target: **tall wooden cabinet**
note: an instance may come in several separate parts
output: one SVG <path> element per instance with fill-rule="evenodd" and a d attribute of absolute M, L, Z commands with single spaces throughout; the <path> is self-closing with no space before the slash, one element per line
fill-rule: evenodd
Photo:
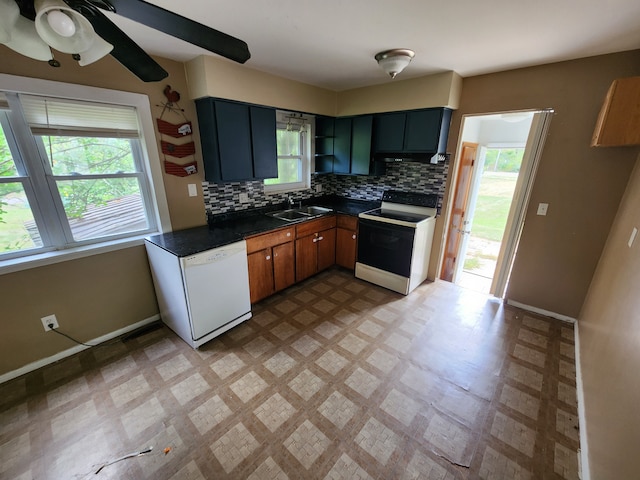
<path fill-rule="evenodd" d="M 591 146 L 623 146 L 640 145 L 640 76 L 614 80 L 610 87 L 600 112 L 592 139 Z"/>

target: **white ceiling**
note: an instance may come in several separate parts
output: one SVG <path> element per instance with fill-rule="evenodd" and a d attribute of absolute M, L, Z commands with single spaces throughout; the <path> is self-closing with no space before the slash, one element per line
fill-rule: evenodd
<path fill-rule="evenodd" d="M 377 52 L 393 48 L 410 48 L 416 52 L 415 59 L 397 79 L 405 79 L 452 70 L 464 77 L 510 69 L 640 48 L 640 0 L 448 0 L 187 0 L 147 0 L 152 3 L 239 38 L 247 42 L 252 56 L 245 66 L 336 91 L 391 81 L 373 59 Z M 185 61 L 209 52 L 115 15 L 109 16 L 149 53 L 181 61 Z"/>

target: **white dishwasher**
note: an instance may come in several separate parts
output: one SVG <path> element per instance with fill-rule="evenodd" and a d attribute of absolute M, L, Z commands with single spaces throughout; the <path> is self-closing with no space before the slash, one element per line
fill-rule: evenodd
<path fill-rule="evenodd" d="M 172 253 L 147 240 L 145 244 L 149 260 L 162 321 L 187 343 L 195 349 L 251 317 L 246 244 L 245 240 L 184 257 L 179 257 Z"/>

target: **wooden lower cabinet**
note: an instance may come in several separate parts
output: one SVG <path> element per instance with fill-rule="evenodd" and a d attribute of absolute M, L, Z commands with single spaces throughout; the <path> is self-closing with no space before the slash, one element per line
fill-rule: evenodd
<path fill-rule="evenodd" d="M 336 216 L 324 217 L 301 224 L 296 227 L 296 281 L 301 281 L 335 264 L 335 236 Z"/>
<path fill-rule="evenodd" d="M 251 303 L 255 303 L 295 283 L 294 244 L 294 228 L 288 228 L 247 239 L 247 256 L 249 275 L 250 299 Z"/>
<path fill-rule="evenodd" d="M 273 267 L 274 285 L 275 291 L 280 291 L 294 284 L 295 282 L 295 257 L 294 242 L 293 241 L 276 246 L 272 248 L 273 256 Z"/>
<path fill-rule="evenodd" d="M 318 272 L 328 268 L 335 264 L 336 256 L 336 229 L 334 228 L 320 231 L 317 244 L 317 270 Z"/>
<path fill-rule="evenodd" d="M 353 216 L 343 215 L 337 215 L 336 247 L 336 264 L 348 269 L 354 270 L 357 256 L 357 240 L 358 218 Z"/>
<path fill-rule="evenodd" d="M 250 288 L 250 302 L 254 303 L 275 293 L 272 255 L 272 249 L 268 248 L 248 255 L 249 284 Z"/>
<path fill-rule="evenodd" d="M 323 217 L 269 233 L 247 238 L 247 243 L 250 295 L 251 303 L 255 303 L 271 295 L 336 264 L 353 270 L 355 268 L 357 237 L 357 218 L 345 215 Z"/>

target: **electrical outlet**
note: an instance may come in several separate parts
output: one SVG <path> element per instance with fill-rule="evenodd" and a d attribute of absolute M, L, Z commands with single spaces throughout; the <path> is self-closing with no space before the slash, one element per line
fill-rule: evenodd
<path fill-rule="evenodd" d="M 239 202 L 242 203 L 247 203 L 249 202 L 249 198 L 247 193 L 240 193 L 239 196 Z"/>
<path fill-rule="evenodd" d="M 322 184 L 318 184 L 315 186 L 315 190 L 317 194 L 318 193 L 322 192 Z"/>
<path fill-rule="evenodd" d="M 193 197 L 197 196 L 197 189 L 196 184 L 188 184 L 188 193 L 189 197 Z"/>
<path fill-rule="evenodd" d="M 537 215 L 545 216 L 547 213 L 549 204 L 547 203 L 539 203 L 537 211 Z"/>
<path fill-rule="evenodd" d="M 47 315 L 49 316 L 42 317 L 41 320 L 45 331 L 49 331 L 53 328 L 54 329 L 59 328 L 59 325 L 57 319 L 55 315 Z M 49 329 L 49 325 L 53 325 L 53 327 Z"/>

